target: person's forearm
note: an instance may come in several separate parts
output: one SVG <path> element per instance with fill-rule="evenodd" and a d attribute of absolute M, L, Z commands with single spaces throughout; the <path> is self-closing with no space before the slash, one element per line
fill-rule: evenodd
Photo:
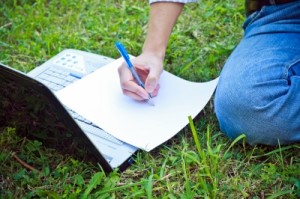
<path fill-rule="evenodd" d="M 160 57 L 163 59 L 164 58 L 167 45 L 170 35 L 178 17 L 183 9 L 184 4 L 180 3 L 160 2 L 151 4 L 150 13 L 150 18 L 148 24 L 148 29 L 146 39 L 143 48 L 143 53 L 150 53 Z"/>

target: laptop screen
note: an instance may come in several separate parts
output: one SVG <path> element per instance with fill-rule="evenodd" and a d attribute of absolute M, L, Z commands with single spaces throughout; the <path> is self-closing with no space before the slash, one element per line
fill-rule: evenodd
<path fill-rule="evenodd" d="M 80 159 L 86 161 L 100 162 L 105 171 L 111 171 L 111 167 L 99 153 L 85 135 L 54 95 L 47 87 L 35 80 L 15 70 L 0 64 L 0 132 L 3 132 L 3 129 L 9 127 L 15 128 L 15 130 L 19 136 L 41 140 L 45 146 L 57 149 L 64 154 L 76 155 L 75 156 Z"/>

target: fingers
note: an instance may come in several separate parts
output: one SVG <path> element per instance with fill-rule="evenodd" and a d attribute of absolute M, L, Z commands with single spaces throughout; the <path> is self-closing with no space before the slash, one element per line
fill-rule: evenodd
<path fill-rule="evenodd" d="M 137 82 L 132 81 L 129 81 L 121 83 L 121 85 L 123 93 L 124 94 L 136 100 L 143 100 L 148 99 L 148 93 L 140 86 L 135 83 Z"/>
<path fill-rule="evenodd" d="M 123 94 L 132 98 L 139 101 L 143 100 L 148 99 L 148 93 L 140 86 L 136 83 L 130 71 L 124 63 L 118 68 L 119 78 L 120 76 L 120 82 Z"/>
<path fill-rule="evenodd" d="M 143 88 L 137 84 L 133 76 L 125 63 L 122 64 L 118 69 L 119 76 L 120 78 L 120 82 L 123 94 L 132 98 L 136 100 L 143 100 L 148 99 L 150 93 L 153 97 L 157 95 L 160 87 L 159 83 L 158 85 L 160 75 L 162 71 L 162 61 L 155 58 L 155 57 L 141 56 L 138 58 L 132 60 L 136 70 L 139 76 L 144 83 L 145 81 L 145 88 Z"/>
<path fill-rule="evenodd" d="M 153 93 L 158 91 L 159 90 L 159 86 L 158 82 L 161 72 L 161 70 L 157 70 L 154 69 L 150 70 L 147 78 L 145 82 L 145 90 L 149 93 Z"/>

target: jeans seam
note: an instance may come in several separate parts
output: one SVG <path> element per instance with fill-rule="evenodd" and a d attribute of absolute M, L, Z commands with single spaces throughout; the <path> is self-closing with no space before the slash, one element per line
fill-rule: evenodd
<path fill-rule="evenodd" d="M 251 19 L 247 25 L 247 26 L 244 27 L 245 31 L 252 23 L 254 23 L 260 16 L 261 18 L 263 11 L 264 13 L 265 7 L 264 5 L 259 11 L 257 11 L 249 16 L 250 17 L 251 17 Z M 255 15 L 253 17 L 250 16 Z"/>

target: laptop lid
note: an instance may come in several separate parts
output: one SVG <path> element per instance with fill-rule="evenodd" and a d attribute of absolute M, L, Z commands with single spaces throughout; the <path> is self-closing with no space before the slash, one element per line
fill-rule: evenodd
<path fill-rule="evenodd" d="M 42 141 L 45 146 L 57 149 L 63 153 L 73 155 L 82 160 L 87 161 L 91 161 L 95 163 L 100 163 L 105 172 L 109 172 L 113 170 L 111 166 L 89 138 L 78 125 L 66 110 L 51 90 L 41 83 L 25 74 L 0 63 L 0 129 L 7 127 L 15 127 L 18 135 Z M 127 168 L 132 163 L 128 160 L 118 167 L 121 171 Z"/>
<path fill-rule="evenodd" d="M 112 58 L 88 52 L 75 49 L 65 49 L 39 66 L 30 71 L 27 75 L 47 86 L 51 91 L 55 92 L 74 83 L 83 77 L 91 73 L 114 60 Z M 119 140 L 99 127 L 80 115 L 66 107 L 65 107 L 69 113 L 94 145 L 102 154 L 109 163 L 112 168 L 116 168 L 122 166 L 127 161 L 131 161 L 131 156 L 139 149 L 120 140 Z M 89 90 L 89 87 L 85 88 Z"/>

